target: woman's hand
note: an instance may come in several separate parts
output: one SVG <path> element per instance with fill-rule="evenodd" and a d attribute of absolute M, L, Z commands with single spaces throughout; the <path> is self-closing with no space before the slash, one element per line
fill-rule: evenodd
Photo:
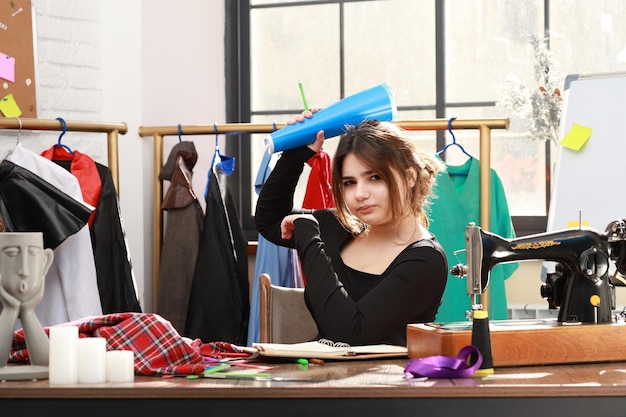
<path fill-rule="evenodd" d="M 286 240 L 291 239 L 293 235 L 294 225 L 294 221 L 299 218 L 303 218 L 308 219 L 317 223 L 317 221 L 313 215 L 309 214 L 294 214 L 286 216 L 282 221 L 281 224 L 281 237 Z"/>
<path fill-rule="evenodd" d="M 294 118 L 286 120 L 286 124 L 289 125 L 294 124 L 299 122 L 303 122 L 307 118 L 312 118 L 314 113 L 318 112 L 318 109 L 314 108 L 314 109 L 304 111 L 299 115 Z M 320 151 L 322 147 L 324 140 L 324 131 L 320 130 L 316 135 L 316 141 L 306 146 L 308 146 L 311 149 L 316 153 Z"/>
<path fill-rule="evenodd" d="M 299 115 L 286 121 L 286 124 L 291 125 L 289 124 L 294 124 L 298 122 L 302 122 L 307 118 L 312 118 L 314 113 L 318 112 L 318 108 L 312 108 L 314 109 L 304 111 Z"/>

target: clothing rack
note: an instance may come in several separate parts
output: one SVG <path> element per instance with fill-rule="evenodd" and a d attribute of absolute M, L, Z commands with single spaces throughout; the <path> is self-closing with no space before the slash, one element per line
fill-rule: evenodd
<path fill-rule="evenodd" d="M 29 118 L 16 118 L 18 117 L 4 118 L 0 118 L 0 129 L 5 129 L 39 131 L 75 131 L 84 132 L 107 133 L 108 166 L 111 172 L 116 191 L 119 196 L 119 155 L 118 140 L 119 134 L 126 134 L 128 130 L 126 123 L 91 122 L 75 121 L 65 121 L 65 126 L 63 121 L 56 119 L 52 120 Z"/>
<path fill-rule="evenodd" d="M 157 126 L 152 127 L 144 126 L 139 126 L 139 136 L 144 137 L 153 137 L 154 180 L 153 229 L 154 238 L 153 243 L 153 305 L 156 312 L 160 271 L 160 256 L 163 232 L 163 215 L 160 208 L 163 196 L 163 185 L 159 177 L 159 173 L 163 164 L 163 140 L 165 136 L 184 135 L 207 135 L 240 133 L 247 134 L 270 133 L 285 126 L 284 124 L 227 123 L 229 124 Z M 483 119 L 455 119 L 449 124 L 449 119 L 429 119 L 409 121 L 396 121 L 392 123 L 406 130 L 413 131 L 457 129 L 470 129 L 479 131 L 480 145 L 479 159 L 480 163 L 480 224 L 485 230 L 489 230 L 490 208 L 490 171 L 491 129 L 509 129 L 509 118 L 485 118 Z"/>

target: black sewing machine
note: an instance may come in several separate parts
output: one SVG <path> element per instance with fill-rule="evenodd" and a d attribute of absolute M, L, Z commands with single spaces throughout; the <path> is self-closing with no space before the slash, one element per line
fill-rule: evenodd
<path fill-rule="evenodd" d="M 514 239 L 507 239 L 483 230 L 471 222 L 466 228 L 467 265 L 454 265 L 451 271 L 454 275 L 467 278 L 467 291 L 472 300 L 472 313 L 485 309 L 480 303 L 480 297 L 488 287 L 490 270 L 499 263 L 529 260 L 542 260 L 556 262 L 555 272 L 550 274 L 540 288 L 542 297 L 546 298 L 551 309 L 559 309 L 558 319 L 496 320 L 490 322 L 490 336 L 494 367 L 511 366 L 618 361 L 626 361 L 626 321 L 623 316 L 612 318 L 612 312 L 615 308 L 615 286 L 626 286 L 626 218 L 609 223 L 604 233 L 582 228 L 542 233 Z M 409 358 L 420 358 L 435 355 L 455 356 L 462 348 L 472 342 L 472 323 L 467 321 L 450 323 L 416 323 L 407 325 L 407 345 Z M 616 270 L 611 273 L 610 262 L 615 264 Z"/>
<path fill-rule="evenodd" d="M 536 234 L 514 239 L 509 239 L 490 233 L 471 223 L 466 228 L 466 241 L 467 265 L 458 264 L 452 267 L 451 274 L 461 277 L 467 276 L 467 294 L 474 299 L 473 308 L 479 309 L 478 298 L 488 287 L 491 268 L 500 263 L 529 260 L 543 260 L 556 262 L 555 272 L 548 274 L 546 281 L 540 288 L 541 296 L 547 300 L 551 309 L 559 308 L 558 323 L 612 323 L 612 312 L 615 308 L 615 285 L 625 286 L 623 276 L 626 272 L 626 219 L 611 221 L 603 234 L 591 229 L 580 228 Z M 610 260 L 614 263 L 617 269 L 613 275 L 610 274 Z"/>

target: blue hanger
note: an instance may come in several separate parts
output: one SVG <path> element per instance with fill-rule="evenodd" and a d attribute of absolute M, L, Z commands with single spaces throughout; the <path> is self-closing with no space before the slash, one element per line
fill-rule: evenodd
<path fill-rule="evenodd" d="M 214 168 L 218 171 L 225 175 L 230 175 L 234 171 L 235 163 L 235 159 L 236 158 L 220 154 L 219 145 L 219 138 L 218 133 L 217 124 L 215 121 L 214 125 L 215 143 L 215 150 L 209 171 L 208 176 L 207 183 L 205 189 L 204 196 L 206 200 L 209 190 L 211 174 Z"/>
<path fill-rule="evenodd" d="M 465 155 L 466 155 L 470 158 L 473 158 L 472 157 L 463 147 L 463 146 L 456 141 L 456 138 L 452 130 L 452 123 L 456 118 L 457 117 L 453 117 L 449 119 L 448 124 L 448 130 L 451 135 L 453 140 L 452 142 L 445 145 L 443 149 L 436 154 L 438 155 L 442 155 L 450 146 L 454 145 L 458 146 Z"/>
<path fill-rule="evenodd" d="M 178 127 L 178 135 L 179 143 L 183 142 L 182 141 L 182 132 L 181 125 L 179 122 Z"/>
<path fill-rule="evenodd" d="M 212 168 L 219 164 L 219 159 L 221 159 L 221 156 L 219 146 L 219 138 L 218 133 L 217 124 L 218 123 L 214 122 L 215 145 L 215 149 L 213 159 L 211 166 Z"/>
<path fill-rule="evenodd" d="M 58 147 L 62 147 L 68 152 L 71 154 L 74 154 L 73 150 L 69 147 L 68 146 L 61 143 L 62 138 L 66 132 L 67 130 L 67 124 L 66 122 L 63 118 L 59 117 L 55 119 L 59 121 L 62 123 L 63 129 L 61 133 L 58 138 L 58 141 L 56 145 L 53 146 Z"/>
<path fill-rule="evenodd" d="M 235 161 L 234 157 L 227 156 L 220 153 L 218 136 L 217 127 L 217 123 L 214 123 L 215 143 L 215 151 L 212 166 L 214 166 L 224 174 L 229 175 L 234 171 Z"/>

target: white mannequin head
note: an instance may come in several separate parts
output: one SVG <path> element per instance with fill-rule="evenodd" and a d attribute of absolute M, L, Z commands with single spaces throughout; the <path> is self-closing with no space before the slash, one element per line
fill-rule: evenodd
<path fill-rule="evenodd" d="M 43 284 L 45 276 L 53 260 L 53 253 L 51 249 L 44 249 L 42 232 L 1 232 L 0 237 L 0 282 L 5 290 L 21 302 L 28 300 L 38 292 Z"/>

